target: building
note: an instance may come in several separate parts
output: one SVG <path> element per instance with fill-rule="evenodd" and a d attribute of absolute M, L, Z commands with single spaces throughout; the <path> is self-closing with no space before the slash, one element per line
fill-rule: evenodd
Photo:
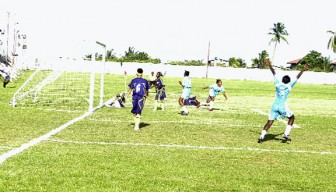
<path fill-rule="evenodd" d="M 229 65 L 229 61 L 227 60 L 222 59 L 217 57 L 216 57 L 213 59 L 209 60 L 209 66 L 216 66 L 214 67 L 219 66 L 228 67 Z"/>
<path fill-rule="evenodd" d="M 336 72 L 336 60 L 331 63 L 332 67 L 332 69 L 330 69 L 334 72 Z"/>
<path fill-rule="evenodd" d="M 294 69 L 293 68 L 295 67 L 301 62 L 302 58 L 301 58 L 299 59 L 298 59 L 287 62 L 286 68 Z"/>

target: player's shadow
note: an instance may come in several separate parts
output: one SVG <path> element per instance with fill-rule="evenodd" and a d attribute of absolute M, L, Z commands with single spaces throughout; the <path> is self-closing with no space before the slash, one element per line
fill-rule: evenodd
<path fill-rule="evenodd" d="M 266 134 L 264 138 L 263 142 L 271 140 L 281 141 L 282 143 L 286 143 L 286 140 L 280 138 L 276 138 L 280 135 L 282 135 L 282 133 L 278 134 Z M 251 131 L 259 134 L 261 133 L 254 131 L 253 131 Z"/>
<path fill-rule="evenodd" d="M 219 108 L 213 108 L 213 110 L 218 110 L 218 111 L 223 109 Z"/>
<path fill-rule="evenodd" d="M 266 134 L 264 138 L 264 142 L 269 140 L 273 140 L 282 141 L 283 143 L 283 139 L 279 138 L 276 137 L 283 134 Z"/>
<path fill-rule="evenodd" d="M 141 122 L 139 125 L 139 127 L 140 129 L 148 126 L 152 124 L 146 123 Z"/>
<path fill-rule="evenodd" d="M 139 127 L 140 129 L 148 126 L 152 124 L 140 122 Z M 129 126 L 133 126 L 136 124 L 132 123 L 130 124 L 129 125 Z"/>

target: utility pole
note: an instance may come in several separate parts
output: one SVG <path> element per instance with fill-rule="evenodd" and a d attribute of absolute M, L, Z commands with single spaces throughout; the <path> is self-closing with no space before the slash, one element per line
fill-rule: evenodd
<path fill-rule="evenodd" d="M 14 35 L 13 44 L 12 59 L 12 68 L 14 66 L 16 53 L 16 44 L 17 42 L 16 37 L 17 33 L 16 35 L 17 32 L 15 28 L 16 23 L 14 23 L 14 28 L 13 26 L 14 30 Z"/>
<path fill-rule="evenodd" d="M 210 40 L 208 46 L 208 50 L 207 63 L 206 74 L 206 78 L 208 78 L 208 70 L 210 62 L 210 58 L 209 60 L 210 54 Z"/>
<path fill-rule="evenodd" d="M 7 43 L 6 47 L 7 45 L 6 56 L 6 65 L 10 64 L 9 63 L 8 54 L 8 49 L 9 43 L 8 45 L 9 41 L 9 23 L 10 13 L 11 12 L 7 11 L 8 16 L 7 25 Z"/>

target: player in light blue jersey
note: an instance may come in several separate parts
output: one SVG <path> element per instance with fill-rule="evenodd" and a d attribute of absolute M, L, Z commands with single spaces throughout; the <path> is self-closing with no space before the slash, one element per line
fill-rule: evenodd
<path fill-rule="evenodd" d="M 188 99 L 190 97 L 191 91 L 191 81 L 189 77 L 189 71 L 185 71 L 184 73 L 184 77 L 182 83 L 180 80 L 179 83 L 183 88 L 182 93 L 179 99 L 179 103 L 182 108 L 181 116 L 182 115 L 188 115 L 188 111 L 185 105 L 184 104 L 184 100 Z"/>
<path fill-rule="evenodd" d="M 209 111 L 213 111 L 214 102 L 215 98 L 219 93 L 223 93 L 224 98 L 227 100 L 228 98 L 226 94 L 224 86 L 222 85 L 222 81 L 219 79 L 217 79 L 216 82 L 216 84 L 213 84 L 209 86 L 203 87 L 203 89 L 210 89 L 209 91 L 209 95 L 206 101 L 202 102 L 202 105 L 209 105 Z"/>
<path fill-rule="evenodd" d="M 275 77 L 275 72 L 269 60 L 266 60 L 266 65 L 268 65 L 271 71 L 274 76 L 274 82 L 276 90 L 276 96 L 274 101 L 272 107 L 268 120 L 264 127 L 258 140 L 258 144 L 264 141 L 266 133 L 273 123 L 275 119 L 277 119 L 280 115 L 284 118 L 288 118 L 289 119 L 285 131 L 283 135 L 286 141 L 290 141 L 291 139 L 289 135 L 293 124 L 294 122 L 295 117 L 294 115 L 288 107 L 286 103 L 286 101 L 288 97 L 290 92 L 296 83 L 299 78 L 300 78 L 304 71 L 308 70 L 308 66 L 306 64 L 304 67 L 292 82 L 289 77 L 290 76 L 286 75 L 282 78 L 282 82 L 278 82 L 280 81 Z"/>

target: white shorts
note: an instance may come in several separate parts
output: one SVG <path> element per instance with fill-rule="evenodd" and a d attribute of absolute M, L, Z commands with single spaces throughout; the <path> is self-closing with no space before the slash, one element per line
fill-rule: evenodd
<path fill-rule="evenodd" d="M 187 88 L 183 89 L 181 96 L 181 98 L 186 99 L 188 99 L 189 98 L 191 93 L 191 89 L 190 88 Z"/>

